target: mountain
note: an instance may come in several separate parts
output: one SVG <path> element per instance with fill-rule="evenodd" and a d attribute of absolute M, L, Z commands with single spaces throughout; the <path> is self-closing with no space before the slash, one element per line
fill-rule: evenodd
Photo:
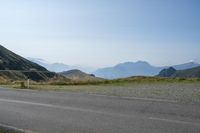
<path fill-rule="evenodd" d="M 24 58 L 18 55 L 7 49 L 1 45 L 0 46 L 0 70 L 34 70 L 43 71 L 47 71 L 46 68 L 43 67 Z"/>
<path fill-rule="evenodd" d="M 200 66 L 200 64 L 199 64 L 195 62 L 187 62 L 189 63 L 179 64 L 181 65 L 177 65 L 171 66 L 177 70 L 183 70 L 193 68 L 199 66 Z"/>
<path fill-rule="evenodd" d="M 199 66 L 197 67 L 196 67 L 184 70 L 178 70 L 174 75 L 173 73 L 173 77 L 177 77 L 188 78 L 200 78 L 200 66 Z"/>
<path fill-rule="evenodd" d="M 96 75 L 96 76 L 108 79 L 125 78 L 125 77 L 138 76 L 154 76 L 158 74 L 162 69 L 169 68 L 169 66 L 166 66 L 158 67 L 150 65 L 148 62 L 143 61 L 139 61 L 137 62 L 127 62 L 119 64 L 113 67 L 111 67 L 99 69 L 93 73 Z M 191 68 L 193 68 L 197 66 L 200 66 L 200 64 L 194 62 L 191 62 L 187 63 L 171 66 L 177 70 L 181 70 Z"/>
<path fill-rule="evenodd" d="M 70 71 L 68 70 L 78 69 L 82 71 L 87 73 L 91 73 L 96 70 L 96 68 L 83 66 L 75 66 L 67 65 L 63 63 L 50 63 L 42 59 L 34 58 L 27 58 L 27 59 L 40 65 L 44 67 L 50 71 L 57 72 Z"/>
<path fill-rule="evenodd" d="M 0 71 L 0 79 L 2 78 L 8 81 L 20 81 L 27 80 L 28 78 L 32 80 L 33 81 L 39 82 L 40 81 L 47 81 L 53 78 L 59 78 L 61 77 L 57 74 L 53 72 L 43 71 L 16 71 L 7 70 L 3 71 Z"/>
<path fill-rule="evenodd" d="M 76 81 L 93 81 L 96 80 L 94 81 L 99 80 L 103 80 L 94 76 L 96 75 L 90 74 L 88 74 L 76 69 L 72 70 L 59 73 L 60 74 L 64 76 L 69 79 Z"/>
<path fill-rule="evenodd" d="M 166 68 L 160 71 L 158 75 L 160 77 L 170 77 L 174 74 L 175 74 L 177 70 L 175 68 L 171 67 L 167 68 Z"/>
<path fill-rule="evenodd" d="M 47 70 L 57 72 L 61 72 L 66 71 L 71 69 L 72 68 L 68 65 L 66 65 L 62 63 L 49 63 L 46 61 L 42 59 L 36 58 L 27 58 L 27 59 L 40 65 L 46 68 Z"/>
<path fill-rule="evenodd" d="M 117 66 L 107 68 L 99 69 L 93 73 L 96 75 L 96 76 L 109 79 L 123 78 L 133 76 L 151 76 L 156 75 L 159 71 L 163 69 L 163 67 L 157 67 L 153 66 L 148 63 L 144 61 L 140 61 L 136 62 L 126 62 L 121 64 L 115 65 Z"/>
<path fill-rule="evenodd" d="M 160 72 L 158 76 L 161 77 L 171 77 L 175 78 L 173 77 L 186 78 L 200 78 L 200 66 L 196 67 L 194 67 L 189 69 L 181 70 L 176 70 L 173 68 L 164 69 Z"/>
<path fill-rule="evenodd" d="M 32 80 L 37 81 L 47 80 L 54 77 L 59 76 L 55 73 L 54 73 L 47 71 L 47 69 L 41 66 L 26 59 L 18 55 L 7 49 L 1 45 L 0 46 L 0 77 L 7 80 L 25 80 L 28 78 Z"/>

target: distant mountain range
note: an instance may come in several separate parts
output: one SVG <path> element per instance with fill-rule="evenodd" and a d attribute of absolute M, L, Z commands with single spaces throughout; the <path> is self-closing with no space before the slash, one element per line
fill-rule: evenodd
<path fill-rule="evenodd" d="M 55 73 L 47 71 L 47 69 L 41 66 L 26 59 L 18 55 L 7 49 L 1 45 L 0 46 L 0 79 L 11 80 L 25 80 L 28 78 L 35 81 L 47 80 L 56 76 L 59 76 Z"/>
<path fill-rule="evenodd" d="M 158 75 L 158 74 L 162 69 L 170 67 L 170 66 L 162 66 L 160 67 L 154 66 L 145 61 L 129 62 L 118 64 L 112 67 L 103 68 L 99 69 L 95 70 L 97 69 L 91 67 L 75 66 L 68 65 L 61 63 L 49 63 L 46 61 L 42 59 L 34 58 L 26 58 L 44 67 L 50 71 L 56 72 L 61 73 L 59 72 L 64 72 L 76 69 L 77 71 L 77 69 L 83 72 L 93 74 L 98 77 L 104 78 L 107 79 L 111 79 L 124 78 L 134 76 L 153 76 Z M 193 62 L 189 62 L 187 63 L 171 66 L 174 68 L 177 70 L 182 70 L 191 68 L 195 67 L 200 66 L 200 64 Z"/>
<path fill-rule="evenodd" d="M 75 69 L 78 69 L 82 71 L 87 73 L 91 73 L 95 71 L 96 69 L 97 68 L 82 66 L 75 66 L 67 65 L 63 63 L 50 63 L 42 59 L 36 58 L 32 58 L 28 57 L 27 59 L 40 65 L 46 68 L 47 70 L 55 72 L 60 72 L 67 71 Z"/>
<path fill-rule="evenodd" d="M 176 70 L 176 69 L 172 67 L 165 69 L 164 69 L 157 75 L 160 77 L 171 77 L 175 78 L 173 77 L 186 78 L 200 78 L 200 66 L 196 67 L 195 67 L 183 70 Z"/>
<path fill-rule="evenodd" d="M 160 70 L 164 69 L 160 67 L 155 67 L 144 61 L 139 61 L 137 62 L 128 62 L 119 64 L 113 67 L 103 68 L 104 69 L 99 69 L 93 73 L 96 75 L 96 76 L 109 79 L 122 78 L 133 76 L 151 76 L 157 74 Z"/>
<path fill-rule="evenodd" d="M 111 79 L 124 78 L 134 76 L 153 76 L 158 75 L 158 73 L 162 70 L 166 68 L 169 68 L 170 66 L 162 66 L 160 67 L 154 66 L 145 61 L 129 62 L 118 64 L 112 67 L 103 68 L 95 70 L 95 68 L 89 67 L 76 66 L 72 66 L 61 63 L 49 63 L 46 61 L 42 59 L 32 58 L 28 58 L 29 60 L 34 62 L 46 68 L 50 71 L 59 72 L 68 71 L 76 69 L 80 70 L 86 73 L 91 73 L 98 77 L 104 78 L 107 79 Z M 182 70 L 191 68 L 195 67 L 200 66 L 200 64 L 193 62 L 189 62 L 187 63 L 171 66 L 174 68 L 177 70 Z"/>
<path fill-rule="evenodd" d="M 154 66 L 145 61 L 129 62 L 122 63 L 112 67 L 104 68 L 96 70 L 93 68 L 77 66 L 72 66 L 66 65 L 62 63 L 48 63 L 42 59 L 30 58 L 26 59 L 16 54 L 0 45 L 0 79 L 8 78 L 14 80 L 23 80 L 29 78 L 36 81 L 47 80 L 54 77 L 58 77 L 60 75 L 53 72 L 49 72 L 48 70 L 58 72 L 64 71 L 62 75 L 70 79 L 88 80 L 89 79 L 97 79 L 97 77 L 108 79 L 112 79 L 129 77 L 134 76 L 155 76 L 160 72 L 160 76 L 173 77 L 195 77 L 199 75 L 199 68 L 200 64 L 194 62 L 190 62 L 183 64 L 171 66 L 173 67 L 169 68 L 169 66 L 159 67 Z M 93 75 L 86 73 L 91 73 L 95 75 Z M 74 68 L 76 70 L 70 70 Z"/>
<path fill-rule="evenodd" d="M 148 64 L 150 63 L 143 61 L 139 61 L 137 62 L 128 62 L 116 65 L 117 66 L 105 68 L 99 69 L 93 73 L 96 75 L 96 76 L 109 79 L 123 78 L 133 76 L 154 76 L 158 74 L 162 69 L 167 68 L 170 66 L 158 67 Z M 200 66 L 200 64 L 193 62 L 188 62 L 183 64 L 171 66 L 177 70 L 182 70 L 191 68 L 195 67 Z"/>

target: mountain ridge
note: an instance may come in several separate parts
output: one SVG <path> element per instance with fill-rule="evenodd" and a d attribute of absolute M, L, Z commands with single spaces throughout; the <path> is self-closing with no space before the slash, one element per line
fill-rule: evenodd
<path fill-rule="evenodd" d="M 98 77 L 104 78 L 107 79 L 111 79 L 124 78 L 134 76 L 153 76 L 158 75 L 158 74 L 162 69 L 170 67 L 171 66 L 156 66 L 152 65 L 146 61 L 129 62 L 119 63 L 112 67 L 101 68 L 94 71 L 90 70 L 91 71 L 85 71 L 76 66 L 73 66 L 67 65 L 63 63 L 49 63 L 43 59 L 29 58 L 28 59 L 37 63 L 43 66 L 49 70 L 54 71 L 59 73 L 65 71 L 69 71 L 74 69 L 78 69 L 84 72 L 88 73 L 92 73 Z M 195 67 L 198 66 L 200 66 L 200 64 L 195 62 L 190 62 L 181 64 L 175 65 L 172 66 L 172 67 L 178 70 L 182 70 Z M 33 60 L 36 59 L 35 61 Z"/>
<path fill-rule="evenodd" d="M 196 62 L 190 61 L 190 62 L 176 65 L 171 66 L 177 70 L 183 70 L 192 68 L 200 66 L 200 64 Z"/>
<path fill-rule="evenodd" d="M 132 76 L 149 76 L 154 75 L 160 71 L 161 69 L 162 71 L 162 67 L 155 67 L 149 64 L 148 62 L 144 61 L 138 61 L 136 62 L 127 62 L 118 64 L 113 67 L 103 68 L 104 69 L 99 69 L 93 73 L 96 75 L 96 76 L 109 79 L 124 78 Z"/>
<path fill-rule="evenodd" d="M 108 67 L 99 69 L 93 73 L 99 77 L 110 79 L 124 78 L 134 76 L 154 76 L 156 75 L 163 69 L 170 67 L 170 66 L 164 66 L 158 67 L 160 66 L 154 66 L 145 61 L 139 61 L 135 62 L 127 62 L 118 64 L 112 67 Z M 188 62 L 190 63 L 185 63 L 177 65 L 176 65 L 171 66 L 173 67 L 178 70 L 182 70 L 191 68 L 195 67 L 200 66 L 200 64 L 195 62 Z"/>
<path fill-rule="evenodd" d="M 158 77 L 162 77 L 173 78 L 200 78 L 200 66 L 196 66 L 198 67 L 195 67 L 183 70 L 177 70 L 172 67 L 165 69 L 161 70 L 161 71 L 158 75 Z"/>
<path fill-rule="evenodd" d="M 0 46 L 0 70 L 31 70 L 35 69 L 33 70 L 43 71 L 47 71 L 47 69 L 41 66 L 26 59 L 20 56 L 9 50 L 1 45 Z"/>
<path fill-rule="evenodd" d="M 15 81 L 19 80 L 23 80 L 30 79 L 34 81 L 40 81 L 49 80 L 50 78 L 59 77 L 56 73 L 50 72 L 45 68 L 35 63 L 30 61 L 15 53 L 0 45 L 0 79 L 4 79 L 9 81 L 13 80 Z"/>

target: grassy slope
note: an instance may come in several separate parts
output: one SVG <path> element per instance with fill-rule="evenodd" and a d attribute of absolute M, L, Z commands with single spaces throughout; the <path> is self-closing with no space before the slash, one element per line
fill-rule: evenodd
<path fill-rule="evenodd" d="M 5 82 L 22 80 L 26 80 L 28 78 L 35 81 L 47 80 L 55 76 L 60 76 L 55 73 L 50 72 L 46 70 L 47 69 L 43 67 L 24 58 L 18 55 L 7 49 L 1 45 L 0 46 L 0 83 Z"/>
<path fill-rule="evenodd" d="M 25 72 L 17 71 L 12 71 L 6 70 L 8 71 L 0 71 L 0 83 L 6 82 L 5 83 L 16 81 L 14 82 L 19 81 L 27 80 L 28 78 L 34 81 L 46 81 L 50 79 L 55 77 L 59 77 L 60 76 L 53 72 L 47 72 L 49 71 L 45 72 L 29 71 Z"/>
<path fill-rule="evenodd" d="M 165 69 L 164 69 L 161 71 L 160 72 L 158 75 L 160 77 L 169 77 L 173 78 L 177 77 L 182 78 L 200 78 L 200 66 L 192 68 L 189 69 L 181 70 L 176 70 L 172 67 Z"/>
<path fill-rule="evenodd" d="M 45 68 L 24 58 L 18 55 L 7 49 L 1 45 L 0 46 L 0 70 L 28 70 L 33 69 L 41 71 L 48 71 Z"/>
<path fill-rule="evenodd" d="M 200 67 L 197 67 L 193 68 L 184 70 L 180 70 L 175 73 L 174 77 L 191 77 L 189 78 L 193 77 L 197 77 L 200 78 Z"/>

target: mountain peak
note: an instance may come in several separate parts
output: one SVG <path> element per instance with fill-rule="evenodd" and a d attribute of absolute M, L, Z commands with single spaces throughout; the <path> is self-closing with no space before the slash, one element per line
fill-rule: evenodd
<path fill-rule="evenodd" d="M 113 67 L 98 69 L 94 74 L 99 77 L 111 79 L 121 78 L 133 76 L 152 76 L 157 74 L 161 69 L 162 68 L 155 67 L 149 64 L 148 62 L 144 61 L 139 61 L 135 62 L 127 62 L 119 64 Z"/>
<path fill-rule="evenodd" d="M 200 64 L 194 61 L 190 61 L 190 62 L 187 63 L 190 64 Z"/>
<path fill-rule="evenodd" d="M 116 67 L 125 66 L 133 66 L 134 65 L 135 66 L 136 65 L 149 66 L 151 65 L 147 62 L 145 61 L 138 61 L 136 62 L 127 62 L 121 63 L 116 65 Z"/>
<path fill-rule="evenodd" d="M 135 62 L 137 64 L 141 64 L 150 65 L 148 62 L 144 61 L 139 61 Z"/>
<path fill-rule="evenodd" d="M 176 69 L 172 67 L 171 67 L 161 70 L 159 74 L 157 75 L 160 77 L 171 77 L 176 71 Z"/>
<path fill-rule="evenodd" d="M 200 64 L 196 62 L 192 61 L 186 63 L 173 66 L 174 68 L 178 70 L 182 70 L 191 68 L 195 67 L 200 66 Z"/>

